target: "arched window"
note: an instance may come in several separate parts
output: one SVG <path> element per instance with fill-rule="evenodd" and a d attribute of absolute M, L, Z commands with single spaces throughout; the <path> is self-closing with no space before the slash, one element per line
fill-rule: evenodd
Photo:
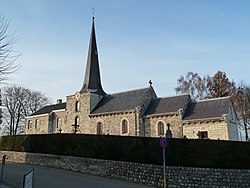
<path fill-rule="evenodd" d="M 72 124 L 72 129 L 73 133 L 77 133 L 79 130 L 79 117 L 77 116 L 76 115 L 74 124 Z"/>
<path fill-rule="evenodd" d="M 35 129 L 39 129 L 40 127 L 40 121 L 37 119 L 36 118 L 35 125 Z"/>
<path fill-rule="evenodd" d="M 32 127 L 32 120 L 29 120 L 28 123 L 28 129 L 31 129 Z"/>
<path fill-rule="evenodd" d="M 58 117 L 56 123 L 56 128 L 61 128 L 61 119 L 62 118 Z"/>
<path fill-rule="evenodd" d="M 75 125 L 78 125 L 79 127 L 79 117 L 77 115 L 75 118 Z"/>
<path fill-rule="evenodd" d="M 97 125 L 97 134 L 99 135 L 103 134 L 103 127 L 101 122 L 98 122 Z"/>
<path fill-rule="evenodd" d="M 80 102 L 78 100 L 75 105 L 75 111 L 80 111 Z"/>
<path fill-rule="evenodd" d="M 164 134 L 164 123 L 160 121 L 161 122 L 158 122 L 157 126 L 158 136 L 163 136 Z"/>
<path fill-rule="evenodd" d="M 128 132 L 128 121 L 125 119 L 123 119 L 122 122 L 122 134 L 127 134 Z"/>

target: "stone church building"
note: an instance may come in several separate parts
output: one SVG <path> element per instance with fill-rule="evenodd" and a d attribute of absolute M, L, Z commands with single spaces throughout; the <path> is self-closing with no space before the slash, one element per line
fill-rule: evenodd
<path fill-rule="evenodd" d="M 99 66 L 98 55 L 94 23 L 94 18 L 92 18 L 92 25 L 85 76 L 82 88 L 74 94 L 66 97 L 66 102 L 62 104 L 62 100 L 58 100 L 56 104 L 46 106 L 26 118 L 25 127 L 25 134 L 41 134 L 64 133 L 99 134 L 129 136 L 158 137 L 164 135 L 167 129 L 170 129 L 174 138 L 193 138 L 210 139 L 233 140 L 238 140 L 238 127 L 239 123 L 231 100 L 229 97 L 198 101 L 199 102 L 192 101 L 188 94 L 162 98 L 157 96 L 151 82 L 148 87 L 134 90 L 111 94 L 107 94 L 102 87 Z"/>

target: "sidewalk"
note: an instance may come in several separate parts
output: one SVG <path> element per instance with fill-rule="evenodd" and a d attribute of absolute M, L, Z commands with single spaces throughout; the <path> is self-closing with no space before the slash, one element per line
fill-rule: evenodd
<path fill-rule="evenodd" d="M 0 184 L 0 188 L 12 188 L 3 184 Z"/>

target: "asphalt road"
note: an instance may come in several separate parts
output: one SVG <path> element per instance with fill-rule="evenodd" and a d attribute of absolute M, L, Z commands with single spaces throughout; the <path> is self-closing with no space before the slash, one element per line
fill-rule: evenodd
<path fill-rule="evenodd" d="M 3 180 L 4 184 L 13 187 L 18 188 L 22 188 L 23 180 L 23 175 L 27 173 L 29 170 L 34 169 L 34 187 L 37 188 L 149 188 L 151 187 L 140 184 L 136 184 L 128 182 L 107 178 L 80 173 L 59 169 L 50 168 L 27 164 L 6 163 L 4 167 L 4 171 Z M 0 165 L 1 168 L 1 162 Z"/>

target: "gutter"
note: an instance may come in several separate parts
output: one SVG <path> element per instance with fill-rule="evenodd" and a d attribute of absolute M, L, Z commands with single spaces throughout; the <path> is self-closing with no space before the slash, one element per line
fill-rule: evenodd
<path fill-rule="evenodd" d="M 114 114 L 129 113 L 133 113 L 137 111 L 134 109 L 130 109 L 132 110 L 128 110 L 116 111 L 107 112 L 99 113 L 89 114 L 90 117 L 98 116 L 107 115 Z"/>
<path fill-rule="evenodd" d="M 212 117 L 214 118 L 209 118 L 197 119 L 183 120 L 182 119 L 182 123 L 196 122 L 195 121 L 197 122 L 198 121 L 205 121 L 220 120 L 225 120 L 225 118 L 223 117 Z"/>

